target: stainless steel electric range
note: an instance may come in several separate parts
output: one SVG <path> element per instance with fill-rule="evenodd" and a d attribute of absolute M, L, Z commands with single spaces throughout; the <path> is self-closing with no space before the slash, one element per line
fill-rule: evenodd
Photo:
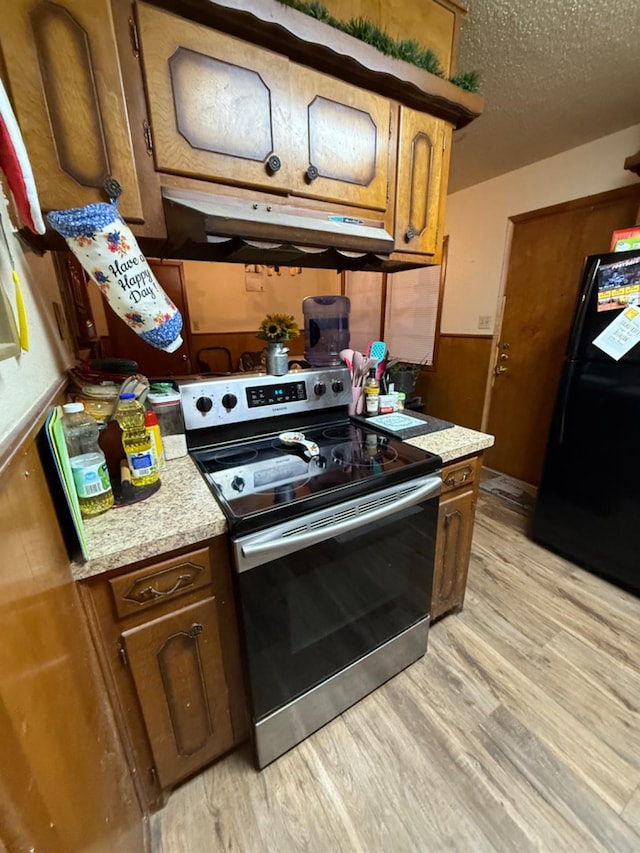
<path fill-rule="evenodd" d="M 302 370 L 279 377 L 260 374 L 238 374 L 181 383 L 181 396 L 190 453 L 225 513 L 231 533 L 257 765 L 265 766 L 426 652 L 442 459 L 350 420 L 347 412 L 352 394 L 348 369 L 339 367 Z"/>

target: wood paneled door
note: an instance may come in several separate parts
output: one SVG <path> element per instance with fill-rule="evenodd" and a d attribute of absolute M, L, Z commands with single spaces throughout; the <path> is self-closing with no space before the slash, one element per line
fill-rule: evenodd
<path fill-rule="evenodd" d="M 144 4 L 138 4 L 139 32 L 152 126 L 155 162 L 158 170 L 212 180 L 278 190 L 291 188 L 292 166 L 289 150 L 289 92 L 288 59 Z"/>
<path fill-rule="evenodd" d="M 354 205 L 386 211 L 388 190 L 390 105 L 387 99 L 315 71 L 291 64 L 287 58 L 144 4 L 138 4 L 138 19 L 152 126 L 155 163 L 159 171 Z"/>
<path fill-rule="evenodd" d="M 446 196 L 446 177 L 448 173 L 448 160 L 451 142 L 451 128 L 445 122 L 401 106 L 399 141 L 395 236 L 396 245 L 400 251 L 434 255 L 439 247 L 441 234 L 440 223 L 444 215 L 444 206 L 440 200 Z M 445 155 L 447 159 L 446 167 L 442 169 Z"/>
<path fill-rule="evenodd" d="M 613 230 L 634 225 L 640 199 L 640 187 L 633 186 L 541 210 L 513 218 L 514 226 L 506 286 L 504 313 L 499 343 L 496 368 L 499 372 L 494 379 L 487 430 L 495 436 L 495 445 L 486 454 L 486 466 L 529 483 L 538 484 L 542 469 L 548 433 L 580 282 L 580 277 L 585 255 L 608 251 Z"/>
<path fill-rule="evenodd" d="M 387 99 L 303 67 L 291 65 L 291 122 L 288 138 L 294 166 L 294 194 L 385 211 L 387 206 L 389 166 L 390 104 Z"/>
<path fill-rule="evenodd" d="M 106 177 L 114 176 L 124 188 L 118 208 L 125 219 L 143 221 L 143 208 L 119 61 L 111 2 L 107 0 L 56 0 L 14 0 L 3 5 L 3 22 L 0 37 L 10 93 L 33 169 L 41 204 L 44 209 L 75 207 L 107 199 L 102 188 Z"/>
<path fill-rule="evenodd" d="M 209 598 L 123 632 L 122 637 L 148 732 L 156 768 L 161 786 L 168 788 L 232 747 L 234 741 L 224 671 L 215 600 Z"/>

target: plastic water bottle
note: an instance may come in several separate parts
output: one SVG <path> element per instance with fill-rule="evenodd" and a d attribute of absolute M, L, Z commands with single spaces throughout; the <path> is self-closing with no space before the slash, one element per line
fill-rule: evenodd
<path fill-rule="evenodd" d="M 131 474 L 131 484 L 137 487 L 154 484 L 158 479 L 158 468 L 154 460 L 151 445 L 151 437 L 145 425 L 145 412 L 143 407 L 136 399 L 134 393 L 122 393 L 119 398 L 119 402 L 116 413 L 116 418 L 122 430 L 122 442 Z"/>
<path fill-rule="evenodd" d="M 68 452 L 75 487 L 82 516 L 86 519 L 107 511 L 115 502 L 106 464 L 105 456 L 98 445 L 99 427 L 95 419 L 85 411 L 82 403 L 70 403 L 63 406 L 63 413 L 62 425 Z"/>

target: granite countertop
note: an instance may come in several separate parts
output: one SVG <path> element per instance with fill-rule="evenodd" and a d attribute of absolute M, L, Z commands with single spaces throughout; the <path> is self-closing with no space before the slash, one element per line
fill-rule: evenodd
<path fill-rule="evenodd" d="M 75 562 L 70 565 L 74 580 L 80 580 L 178 549 L 216 536 L 227 531 L 226 518 L 190 456 L 167 462 L 161 474 L 161 488 L 154 494 L 145 500 L 127 507 L 117 507 L 98 517 L 84 520 L 89 557 L 85 563 Z"/>
<path fill-rule="evenodd" d="M 159 491 L 146 500 L 130 506 L 113 509 L 103 515 L 85 521 L 89 558 L 85 563 L 75 562 L 70 565 L 74 580 L 82 580 L 184 547 L 189 546 L 227 532 L 226 519 L 190 456 L 167 462 L 161 476 L 162 485 Z M 468 455 L 475 454 L 491 446 L 494 442 L 493 436 L 458 426 L 408 440 L 409 444 L 437 454 L 447 463 Z"/>
<path fill-rule="evenodd" d="M 410 439 L 406 443 L 434 453 L 440 456 L 445 464 L 465 456 L 476 454 L 494 445 L 494 436 L 456 425 L 453 427 Z"/>

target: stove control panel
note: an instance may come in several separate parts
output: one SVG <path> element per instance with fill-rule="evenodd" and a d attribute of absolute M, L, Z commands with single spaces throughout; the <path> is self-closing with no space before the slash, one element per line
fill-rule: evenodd
<path fill-rule="evenodd" d="M 191 430 L 232 424 L 269 417 L 308 412 L 349 405 L 352 401 L 352 391 L 350 374 L 346 366 L 321 368 L 310 368 L 288 373 L 282 377 L 253 373 L 243 373 L 226 376 L 190 380 L 180 383 L 181 400 L 186 429 Z"/>

